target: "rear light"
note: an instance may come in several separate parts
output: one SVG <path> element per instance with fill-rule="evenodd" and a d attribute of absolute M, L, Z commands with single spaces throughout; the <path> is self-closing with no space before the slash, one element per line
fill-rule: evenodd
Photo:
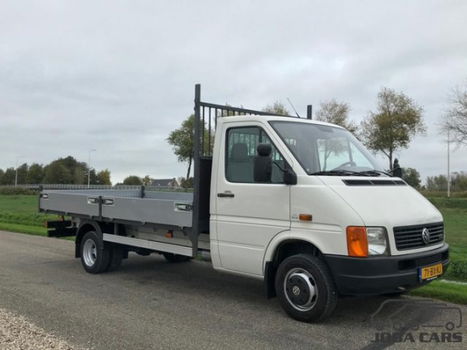
<path fill-rule="evenodd" d="M 348 255 L 354 257 L 368 257 L 368 241 L 367 236 L 366 227 L 360 226 L 349 226 L 346 230 L 347 239 Z"/>

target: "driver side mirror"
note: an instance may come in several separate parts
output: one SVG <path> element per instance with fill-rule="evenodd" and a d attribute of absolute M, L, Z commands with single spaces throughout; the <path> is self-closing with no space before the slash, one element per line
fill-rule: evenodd
<path fill-rule="evenodd" d="M 271 156 L 272 152 L 272 148 L 271 144 L 258 144 L 257 149 L 257 155 L 254 159 L 254 181 L 261 183 L 270 183 L 272 174 L 272 158 Z"/>
<path fill-rule="evenodd" d="M 287 166 L 284 173 L 284 183 L 288 185 L 296 185 L 297 183 L 297 176 L 293 170 L 287 165 Z"/>

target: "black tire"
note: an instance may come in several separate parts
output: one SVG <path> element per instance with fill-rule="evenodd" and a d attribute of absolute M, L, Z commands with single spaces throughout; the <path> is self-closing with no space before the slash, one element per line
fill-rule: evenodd
<path fill-rule="evenodd" d="M 105 246 L 103 240 L 98 237 L 97 233 L 93 231 L 88 231 L 81 240 L 80 249 L 81 261 L 84 268 L 87 272 L 94 274 L 102 273 L 108 269 L 110 261 L 110 250 L 108 246 Z"/>
<path fill-rule="evenodd" d="M 186 262 L 192 259 L 191 257 L 187 256 L 180 255 L 171 253 L 163 253 L 163 255 L 168 262 L 175 263 Z"/>
<path fill-rule="evenodd" d="M 285 312 L 293 318 L 300 321 L 306 322 L 321 321 L 330 316 L 336 306 L 338 298 L 337 289 L 327 266 L 324 262 L 317 257 L 304 254 L 298 254 L 287 258 L 279 265 L 275 279 L 275 289 L 281 305 Z"/>
<path fill-rule="evenodd" d="M 115 245 L 110 245 L 109 249 L 110 253 L 109 264 L 106 270 L 107 271 L 113 271 L 117 269 L 121 266 L 122 261 L 124 257 L 124 250 L 121 246 Z"/>

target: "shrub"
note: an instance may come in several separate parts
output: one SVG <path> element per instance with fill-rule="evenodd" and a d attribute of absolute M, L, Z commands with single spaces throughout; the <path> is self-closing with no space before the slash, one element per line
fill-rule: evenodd
<path fill-rule="evenodd" d="M 0 187 L 0 195 L 35 195 L 38 193 L 37 190 L 27 189 L 29 188 L 15 187 Z"/>

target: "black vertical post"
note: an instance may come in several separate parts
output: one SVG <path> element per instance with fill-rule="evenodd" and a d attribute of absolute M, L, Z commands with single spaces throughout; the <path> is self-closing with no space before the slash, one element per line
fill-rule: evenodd
<path fill-rule="evenodd" d="M 209 107 L 209 121 L 208 126 L 209 130 L 208 135 L 208 153 L 211 157 L 212 156 L 211 147 L 211 115 L 211 107 Z"/>
<path fill-rule="evenodd" d="M 41 205 L 41 199 L 42 195 L 43 187 L 42 185 L 39 185 L 38 190 L 39 188 L 38 203 L 38 211 L 41 212 L 41 208 L 40 203 Z"/>
<path fill-rule="evenodd" d="M 312 117 L 312 105 L 308 105 L 307 108 L 307 119 L 310 119 L 311 121 Z"/>
<path fill-rule="evenodd" d="M 98 216 L 100 221 L 102 221 L 102 210 L 103 198 L 104 197 L 100 196 L 98 198 Z"/>
<path fill-rule="evenodd" d="M 194 125 L 194 147 L 193 151 L 194 171 L 194 177 L 193 182 L 194 186 L 193 201 L 193 210 L 191 239 L 192 243 L 193 253 L 193 257 L 195 257 L 197 253 L 198 244 L 199 224 L 199 214 L 200 210 L 199 206 L 200 198 L 200 116 L 201 87 L 200 84 L 195 84 L 195 103 L 194 112 L 195 116 Z"/>
<path fill-rule="evenodd" d="M 205 128 L 205 108 L 203 105 L 202 110 L 202 122 L 200 128 L 201 147 L 201 149 L 200 147 L 201 155 L 204 155 L 205 149 L 205 143 L 204 145 L 205 139 L 205 134 L 204 136 Z"/>

